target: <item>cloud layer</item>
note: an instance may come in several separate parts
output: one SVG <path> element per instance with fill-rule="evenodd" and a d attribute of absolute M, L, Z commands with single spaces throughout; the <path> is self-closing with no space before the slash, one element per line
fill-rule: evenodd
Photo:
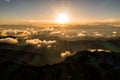
<path fill-rule="evenodd" d="M 35 45 L 39 47 L 46 46 L 48 48 L 52 47 L 53 46 L 51 45 L 56 43 L 56 40 L 47 40 L 49 41 L 45 40 L 33 39 L 28 39 L 30 40 L 26 40 L 25 44 L 26 42 L 26 44 Z"/>
<path fill-rule="evenodd" d="M 37 32 L 32 29 L 23 30 L 19 30 L 7 29 L 9 30 L 5 29 L 4 31 L 4 29 L 0 31 L 1 32 L 1 36 L 9 36 L 13 35 L 11 36 L 21 37 L 26 38 L 24 37 L 29 37 L 31 35 L 37 34 Z"/>
<path fill-rule="evenodd" d="M 8 43 L 17 44 L 18 42 L 18 40 L 13 38 L 2 38 L 4 39 L 0 39 L 0 43 Z"/>

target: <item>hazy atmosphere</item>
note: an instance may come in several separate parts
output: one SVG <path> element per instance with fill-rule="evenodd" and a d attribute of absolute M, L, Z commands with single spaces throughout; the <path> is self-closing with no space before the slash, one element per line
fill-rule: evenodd
<path fill-rule="evenodd" d="M 120 10 L 120 0 L 0 0 L 0 23 L 25 23 L 25 22 L 29 23 L 42 22 L 49 23 L 53 23 L 57 22 L 55 20 L 58 15 L 62 13 L 66 14 L 69 18 L 70 19 L 70 23 L 87 22 L 91 22 L 108 21 L 106 22 L 113 21 L 119 21 L 120 17 L 119 18 Z"/>
<path fill-rule="evenodd" d="M 120 80 L 120 0 L 0 0 L 0 80 Z"/>

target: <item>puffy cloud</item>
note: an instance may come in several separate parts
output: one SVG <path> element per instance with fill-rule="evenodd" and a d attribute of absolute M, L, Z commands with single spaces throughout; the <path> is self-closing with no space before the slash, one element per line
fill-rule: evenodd
<path fill-rule="evenodd" d="M 36 45 L 41 43 L 42 42 L 38 39 L 29 39 L 31 40 L 26 40 L 26 41 L 27 44 L 31 44 Z"/>
<path fill-rule="evenodd" d="M 37 44 L 37 47 L 41 47 L 40 43 L 38 46 Z"/>
<path fill-rule="evenodd" d="M 94 36 L 101 37 L 103 36 L 101 33 L 97 32 L 93 32 L 94 34 Z"/>
<path fill-rule="evenodd" d="M 83 31 L 80 32 L 76 35 L 79 37 L 84 37 L 88 34 L 85 33 L 87 32 L 83 30 Z"/>
<path fill-rule="evenodd" d="M 10 29 L 6 30 L 1 30 L 1 36 L 9 36 L 13 35 L 11 36 L 22 37 L 27 37 L 33 34 L 37 34 L 37 32 L 32 29 L 22 30 L 17 30 Z"/>
<path fill-rule="evenodd" d="M 98 33 L 94 35 L 100 37 L 102 36 L 102 34 Z"/>
<path fill-rule="evenodd" d="M 113 37 L 117 36 L 117 32 L 115 31 L 113 31 L 112 34 L 112 36 L 115 36 Z"/>
<path fill-rule="evenodd" d="M 52 44 L 56 43 L 56 40 L 50 40 L 48 41 L 44 40 L 43 39 L 42 44 Z"/>
<path fill-rule="evenodd" d="M 42 29 L 42 31 L 52 31 L 56 30 L 52 27 L 50 27 Z"/>
<path fill-rule="evenodd" d="M 70 55 L 72 55 L 70 51 L 65 51 L 67 52 L 63 52 L 59 55 L 62 57 L 72 56 Z"/>
<path fill-rule="evenodd" d="M 97 51 L 100 52 L 104 52 L 102 51 L 107 52 L 112 52 L 110 50 L 98 49 L 88 49 L 88 51 L 93 52 Z"/>
<path fill-rule="evenodd" d="M 60 34 L 63 35 L 65 35 L 65 33 Z"/>
<path fill-rule="evenodd" d="M 51 35 L 56 34 L 60 34 L 62 32 L 60 31 L 54 31 L 50 33 Z"/>
<path fill-rule="evenodd" d="M 10 43 L 14 44 L 18 43 L 18 40 L 13 38 L 2 38 L 4 39 L 0 39 L 0 42 L 3 43 Z"/>
<path fill-rule="evenodd" d="M 87 35 L 83 33 L 82 33 L 78 33 L 78 35 L 76 36 L 83 37 Z"/>
<path fill-rule="evenodd" d="M 49 45 L 48 44 L 47 48 L 51 48 L 53 46 Z"/>
<path fill-rule="evenodd" d="M 117 34 L 117 32 L 115 31 L 113 31 L 112 34 Z"/>
<path fill-rule="evenodd" d="M 30 40 L 26 40 L 27 45 L 28 44 L 37 45 L 39 47 L 43 46 L 44 45 L 45 45 L 49 48 L 52 46 L 50 45 L 56 43 L 56 40 L 48 40 L 50 41 L 45 40 L 33 39 L 28 39 Z"/>

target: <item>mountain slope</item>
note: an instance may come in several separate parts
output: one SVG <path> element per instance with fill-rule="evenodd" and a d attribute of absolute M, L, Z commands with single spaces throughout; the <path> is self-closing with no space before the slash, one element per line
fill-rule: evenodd
<path fill-rule="evenodd" d="M 21 63 L 5 62 L 0 64 L 0 80 L 120 80 L 120 54 L 118 53 L 113 52 L 109 51 L 101 51 L 95 50 L 93 51 L 88 50 L 84 51 L 81 51 L 74 54 L 73 56 L 69 57 L 66 58 L 65 61 L 62 62 L 57 64 L 52 65 L 48 65 L 41 67 L 31 66 L 24 63 L 19 64 Z"/>

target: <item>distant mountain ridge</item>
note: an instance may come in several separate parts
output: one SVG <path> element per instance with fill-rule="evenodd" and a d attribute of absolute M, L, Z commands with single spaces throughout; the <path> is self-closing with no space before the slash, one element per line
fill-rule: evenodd
<path fill-rule="evenodd" d="M 84 50 L 86 51 L 81 51 L 77 52 L 72 56 L 66 58 L 63 62 L 52 65 L 48 65 L 41 67 L 37 67 L 28 65 L 25 63 L 21 63 L 5 62 L 0 64 L 0 80 L 120 80 L 120 53 L 116 53 L 111 51 L 97 50 Z"/>

